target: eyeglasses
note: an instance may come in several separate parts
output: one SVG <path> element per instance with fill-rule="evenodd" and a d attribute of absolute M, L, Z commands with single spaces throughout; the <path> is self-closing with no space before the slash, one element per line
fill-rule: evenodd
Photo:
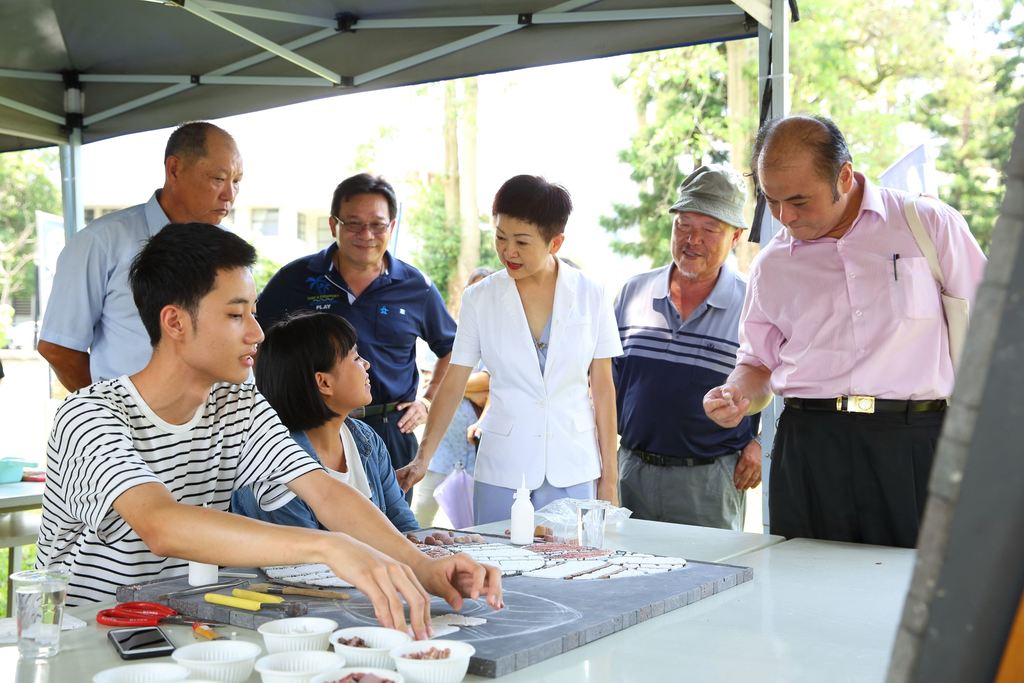
<path fill-rule="evenodd" d="M 391 222 L 383 222 L 379 221 L 370 223 L 355 221 L 346 221 L 336 216 L 332 216 L 338 224 L 344 228 L 348 232 L 352 234 L 361 234 L 368 228 L 375 235 L 382 235 L 391 227 Z"/>

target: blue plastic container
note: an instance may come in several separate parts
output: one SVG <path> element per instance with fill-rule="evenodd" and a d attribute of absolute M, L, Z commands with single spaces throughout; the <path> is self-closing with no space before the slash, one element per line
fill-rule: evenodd
<path fill-rule="evenodd" d="M 23 474 L 23 470 L 27 467 L 35 467 L 37 463 L 17 458 L 5 457 L 7 458 L 0 458 L 0 484 L 5 483 L 9 483 L 21 481 Z"/>

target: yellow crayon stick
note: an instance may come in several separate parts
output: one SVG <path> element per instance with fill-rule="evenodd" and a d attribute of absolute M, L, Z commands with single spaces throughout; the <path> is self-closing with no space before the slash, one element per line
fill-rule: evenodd
<path fill-rule="evenodd" d="M 262 604 L 278 604 L 284 602 L 284 597 L 242 589 L 237 588 L 232 590 L 232 596 L 245 599 L 257 601 Z"/>
<path fill-rule="evenodd" d="M 214 593 L 208 593 L 203 596 L 206 602 L 253 611 L 258 611 L 261 607 L 261 603 L 255 600 L 248 599 L 230 596 Z"/>

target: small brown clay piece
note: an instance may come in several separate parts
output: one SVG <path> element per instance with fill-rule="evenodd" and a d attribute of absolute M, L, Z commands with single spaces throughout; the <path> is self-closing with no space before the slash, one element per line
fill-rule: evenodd
<path fill-rule="evenodd" d="M 369 648 L 369 644 L 364 640 L 356 635 L 351 638 L 339 638 L 338 642 L 344 645 L 349 647 L 362 648 Z"/>
<path fill-rule="evenodd" d="M 450 658 L 450 648 L 439 649 L 432 646 L 429 650 L 407 654 L 402 656 L 404 659 L 423 660 L 438 660 Z"/>

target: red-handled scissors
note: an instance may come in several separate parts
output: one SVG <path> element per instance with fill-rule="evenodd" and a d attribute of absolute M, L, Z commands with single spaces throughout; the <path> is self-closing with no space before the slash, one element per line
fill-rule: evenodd
<path fill-rule="evenodd" d="M 198 620 L 178 616 L 177 611 L 168 606 L 150 602 L 127 602 L 119 604 L 114 607 L 101 610 L 97 613 L 96 619 L 97 623 L 108 626 L 130 627 L 141 626 L 155 626 L 161 623 L 176 623 L 183 624 L 192 623 Z"/>

